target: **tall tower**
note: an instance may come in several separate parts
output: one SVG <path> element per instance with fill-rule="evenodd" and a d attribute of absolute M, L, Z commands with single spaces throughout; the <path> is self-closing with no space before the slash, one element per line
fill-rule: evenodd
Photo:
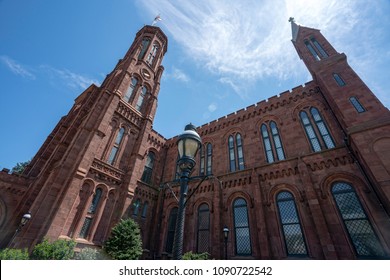
<path fill-rule="evenodd" d="M 14 212 L 15 218 L 28 210 L 32 212 L 32 219 L 15 240 L 16 247 L 32 247 L 46 237 L 52 240 L 60 238 L 73 238 L 79 243 L 91 245 L 101 245 L 107 237 L 113 225 L 126 214 L 126 209 L 131 203 L 144 168 L 149 147 L 145 143 L 152 132 L 152 125 L 157 107 L 157 98 L 160 87 L 160 81 L 164 69 L 161 64 L 168 44 L 166 35 L 157 26 L 144 26 L 137 34 L 129 50 L 105 79 L 101 86 L 92 85 L 76 98 L 75 103 L 68 115 L 64 116 L 49 136 L 24 173 L 25 176 L 30 178 L 30 184 L 23 201 Z"/>
<path fill-rule="evenodd" d="M 345 137 L 345 144 L 349 149 L 372 191 L 376 193 L 380 201 L 384 206 L 389 205 L 390 197 L 390 112 L 378 99 L 348 64 L 346 54 L 338 53 L 334 48 L 318 30 L 298 25 L 293 18 L 290 18 L 292 29 L 292 42 L 298 54 L 305 64 L 316 82 L 319 86 L 319 90 L 335 116 Z M 385 212 L 390 213 L 388 206 Z"/>

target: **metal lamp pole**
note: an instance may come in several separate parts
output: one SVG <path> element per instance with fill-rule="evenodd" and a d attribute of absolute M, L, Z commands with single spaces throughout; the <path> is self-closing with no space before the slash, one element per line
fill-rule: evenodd
<path fill-rule="evenodd" d="M 8 244 L 7 247 L 9 247 L 13 244 L 12 243 L 16 237 L 19 232 L 20 232 L 22 228 L 31 218 L 32 217 L 30 212 L 26 212 L 28 213 L 24 214 L 14 234 Z"/>
<path fill-rule="evenodd" d="M 227 255 L 228 257 L 227 244 L 229 232 L 229 230 L 226 225 L 223 229 L 224 238 L 225 252 L 225 260 L 229 259 L 228 258 Z"/>
<path fill-rule="evenodd" d="M 190 175 L 196 163 L 195 158 L 196 154 L 200 147 L 201 143 L 201 139 L 199 135 L 196 131 L 195 126 L 190 124 L 185 127 L 184 133 L 180 135 L 177 143 L 179 155 L 179 159 L 177 163 L 179 167 L 181 172 L 180 177 L 180 194 L 176 224 L 174 241 L 173 248 L 173 259 L 178 260 L 182 259 L 183 251 L 184 228 L 185 218 L 185 209 L 188 191 L 188 183 L 190 179 Z"/>

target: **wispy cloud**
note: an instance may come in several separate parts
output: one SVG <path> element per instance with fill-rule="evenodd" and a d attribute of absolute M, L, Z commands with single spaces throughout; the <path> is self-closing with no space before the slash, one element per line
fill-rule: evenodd
<path fill-rule="evenodd" d="M 93 83 L 99 86 L 99 82 L 96 80 L 85 76 L 80 74 L 75 73 L 67 69 L 58 69 L 48 65 L 41 65 L 40 68 L 41 69 L 48 74 L 51 79 L 55 80 L 59 80 L 67 86 L 73 89 L 84 89 L 86 88 Z"/>
<path fill-rule="evenodd" d="M 1 59 L 2 63 L 6 65 L 10 71 L 17 75 L 21 76 L 21 77 L 33 80 L 36 78 L 34 74 L 33 74 L 31 70 L 28 70 L 28 67 L 24 66 L 23 65 L 7 56 L 2 55 L 1 57 L 0 55 L 0 61 Z"/>
<path fill-rule="evenodd" d="M 255 0 L 238 1 L 234 0 L 219 1 L 215 0 L 181 1 L 167 0 L 151 0 L 139 2 L 152 15 L 156 13 L 155 7 L 159 7 L 159 11 L 163 19 L 160 23 L 181 46 L 187 51 L 188 55 L 204 65 L 208 70 L 221 76 L 220 82 L 231 85 L 239 95 L 245 83 L 251 83 L 267 77 L 274 77 L 282 80 L 306 75 L 307 71 L 299 61 L 296 53 L 290 42 L 291 36 L 291 30 L 287 19 L 293 15 L 296 20 L 306 26 L 321 29 L 323 33 L 330 34 L 328 38 L 336 48 L 339 43 L 349 50 L 338 50 L 342 52 L 348 51 L 350 56 L 356 54 L 351 38 L 361 35 L 372 37 L 375 32 L 362 22 L 364 18 L 382 13 L 375 5 L 367 5 L 363 0 L 347 0 L 343 1 L 333 0 L 265 0 L 261 1 Z M 367 41 L 358 47 L 370 53 L 369 43 Z"/>
<path fill-rule="evenodd" d="M 165 72 L 164 75 L 165 78 L 169 78 L 177 80 L 183 82 L 188 82 L 190 81 L 190 77 L 186 74 L 183 72 L 184 71 L 173 66 L 172 69 L 172 71 L 168 73 L 169 72 Z"/>

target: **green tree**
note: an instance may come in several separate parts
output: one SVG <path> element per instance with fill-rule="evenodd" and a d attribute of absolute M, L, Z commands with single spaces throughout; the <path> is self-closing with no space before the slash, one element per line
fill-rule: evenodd
<path fill-rule="evenodd" d="M 129 218 L 129 219 L 122 220 L 112 229 L 111 236 L 104 244 L 104 249 L 108 255 L 114 259 L 119 260 L 134 260 L 138 259 L 142 254 L 142 242 L 140 234 L 140 230 L 138 224 L 134 220 Z"/>
<path fill-rule="evenodd" d="M 36 245 L 33 250 L 31 255 L 31 259 L 40 260 L 68 260 L 73 259 L 74 253 L 74 249 L 76 245 L 76 242 L 72 240 L 57 240 L 51 243 L 46 238 L 44 241 Z"/>
<path fill-rule="evenodd" d="M 21 249 L 7 248 L 0 251 L 0 259 L 3 260 L 27 260 L 29 259 L 29 255 L 27 249 Z"/>
<path fill-rule="evenodd" d="M 13 173 L 21 174 L 28 165 L 29 163 L 30 165 L 31 160 L 27 160 L 29 161 L 17 163 L 16 166 L 13 167 L 11 171 Z"/>
<path fill-rule="evenodd" d="M 189 251 L 184 254 L 182 258 L 184 260 L 208 260 L 209 258 L 209 253 L 206 252 L 202 253 L 194 253 L 191 251 Z"/>

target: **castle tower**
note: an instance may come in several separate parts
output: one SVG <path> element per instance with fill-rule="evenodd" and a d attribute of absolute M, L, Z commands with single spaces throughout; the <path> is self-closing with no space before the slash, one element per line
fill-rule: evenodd
<path fill-rule="evenodd" d="M 167 49 L 167 38 L 160 28 L 153 26 L 144 26 L 136 35 L 133 43 L 123 58 L 119 60 L 113 71 L 107 76 L 101 86 L 92 85 L 76 98 L 75 103 L 68 115 L 64 116 L 49 136 L 28 167 L 24 172 L 24 176 L 31 178 L 29 189 L 13 215 L 17 217 L 28 210 L 32 212 L 32 218 L 14 242 L 16 247 L 32 247 L 46 237 L 53 241 L 59 238 L 71 238 L 88 245 L 100 245 L 104 242 L 113 226 L 124 216 L 134 197 L 138 182 L 141 178 L 147 161 L 150 138 L 159 138 L 158 144 L 164 139 L 151 129 L 156 110 L 161 77 L 164 69 L 161 64 Z M 159 149 L 162 145 L 156 145 L 155 150 Z"/>
<path fill-rule="evenodd" d="M 390 211 L 388 207 L 390 199 L 390 112 L 377 98 L 349 65 L 345 54 L 337 52 L 334 48 L 318 30 L 298 25 L 293 18 L 290 18 L 292 30 L 292 42 L 299 56 L 304 62 L 314 79 L 320 87 L 320 91 L 339 124 L 345 138 L 345 142 L 361 171 L 365 175 L 367 183 L 376 194 L 388 215 Z"/>

